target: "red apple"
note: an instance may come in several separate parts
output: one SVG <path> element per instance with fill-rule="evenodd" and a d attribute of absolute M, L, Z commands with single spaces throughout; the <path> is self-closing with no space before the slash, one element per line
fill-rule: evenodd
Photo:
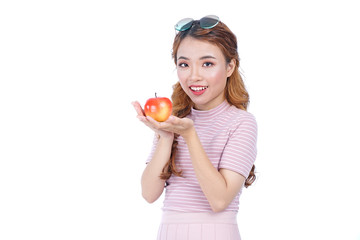
<path fill-rule="evenodd" d="M 157 97 L 155 93 L 155 98 L 151 98 L 147 100 L 144 107 L 144 111 L 146 116 L 149 116 L 156 120 L 156 121 L 161 122 L 165 121 L 168 119 L 172 112 L 172 103 L 168 98 L 164 97 Z"/>

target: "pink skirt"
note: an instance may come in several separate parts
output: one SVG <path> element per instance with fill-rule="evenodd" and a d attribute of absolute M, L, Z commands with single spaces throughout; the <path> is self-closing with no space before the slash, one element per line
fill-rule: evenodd
<path fill-rule="evenodd" d="M 237 223 L 237 212 L 227 212 L 213 213 L 209 212 L 199 213 L 185 213 L 173 211 L 163 211 L 162 221 L 159 228 L 157 240 L 241 240 Z"/>

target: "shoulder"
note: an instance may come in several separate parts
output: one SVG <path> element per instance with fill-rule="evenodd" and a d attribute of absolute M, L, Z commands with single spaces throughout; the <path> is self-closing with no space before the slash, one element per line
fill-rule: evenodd
<path fill-rule="evenodd" d="M 238 108 L 234 106 L 231 106 L 228 111 L 231 117 L 231 125 L 240 126 L 238 125 L 245 124 L 257 126 L 257 122 L 255 116 L 251 113 L 244 110 Z"/>
<path fill-rule="evenodd" d="M 257 138 L 258 130 L 257 122 L 255 116 L 251 113 L 233 106 L 231 106 L 228 110 L 228 121 L 225 125 L 226 127 L 226 131 L 229 137 L 234 136 L 238 136 L 249 135 L 250 139 L 255 139 Z"/>

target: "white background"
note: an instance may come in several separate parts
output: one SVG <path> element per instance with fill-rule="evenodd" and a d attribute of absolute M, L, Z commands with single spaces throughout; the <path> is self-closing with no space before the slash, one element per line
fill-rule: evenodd
<path fill-rule="evenodd" d="M 142 104 L 156 92 L 161 96 L 171 97 L 172 86 L 176 81 L 176 70 L 171 58 L 171 46 L 175 33 L 173 26 L 179 20 L 186 17 L 200 18 L 209 14 L 215 14 L 232 29 L 238 38 L 241 67 L 251 99 L 249 111 L 255 115 L 259 125 L 257 169 L 259 177 L 255 185 L 243 191 L 238 219 L 242 238 L 246 240 L 275 239 L 360 239 L 359 148 L 360 138 L 359 118 L 360 47 L 359 26 L 360 18 L 357 1 L 346 0 L 332 1 L 307 0 L 299 1 L 278 0 L 228 1 L 91 1 L 0 1 L 0 239 L 154 239 L 160 219 L 162 199 L 150 206 L 141 198 L 140 179 L 151 146 L 152 132 L 138 121 L 130 103 L 138 99 Z"/>

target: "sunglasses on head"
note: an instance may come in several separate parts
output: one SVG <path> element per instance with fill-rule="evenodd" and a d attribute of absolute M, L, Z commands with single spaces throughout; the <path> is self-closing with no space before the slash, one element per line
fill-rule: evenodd
<path fill-rule="evenodd" d="M 209 15 L 204 17 L 199 20 L 200 27 L 204 29 L 210 29 L 216 26 L 219 22 L 220 21 L 218 16 L 213 15 Z M 191 27 L 195 21 L 194 19 L 190 18 L 185 18 L 181 20 L 175 25 L 175 30 L 180 31 L 185 31 L 191 28 Z"/>

